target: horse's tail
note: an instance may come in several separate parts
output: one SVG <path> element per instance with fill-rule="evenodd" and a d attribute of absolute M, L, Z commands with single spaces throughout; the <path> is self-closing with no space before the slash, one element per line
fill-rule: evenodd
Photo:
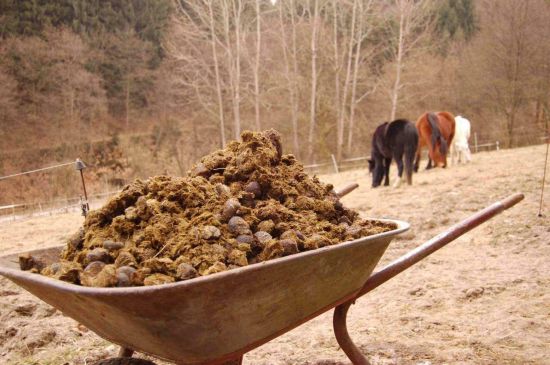
<path fill-rule="evenodd" d="M 415 168 L 415 156 L 417 152 L 419 141 L 419 136 L 418 131 L 414 124 L 409 122 L 405 127 L 406 141 L 404 148 L 405 168 L 406 175 L 407 179 L 407 182 L 410 186 L 412 183 L 412 175 Z"/>
<path fill-rule="evenodd" d="M 435 146 L 439 140 L 440 146 L 440 152 L 442 155 L 446 155 L 448 150 L 448 146 L 446 140 L 442 136 L 441 132 L 438 125 L 438 118 L 436 114 L 432 113 L 428 113 L 427 118 L 432 130 L 431 137 L 432 146 L 436 147 Z"/>
<path fill-rule="evenodd" d="M 448 150 L 448 146 L 447 142 L 444 138 L 440 137 L 440 153 L 445 156 L 446 155 L 447 155 Z"/>

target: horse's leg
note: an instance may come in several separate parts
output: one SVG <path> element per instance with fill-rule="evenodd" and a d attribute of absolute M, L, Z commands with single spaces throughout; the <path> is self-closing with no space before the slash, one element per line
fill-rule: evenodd
<path fill-rule="evenodd" d="M 375 188 L 379 186 L 382 179 L 383 169 L 383 161 L 384 160 L 379 157 L 374 157 L 374 167 L 372 176 L 372 187 Z"/>
<path fill-rule="evenodd" d="M 401 182 L 403 171 L 403 163 L 402 156 L 399 156 L 396 160 L 398 171 L 396 180 L 394 183 L 393 187 L 395 188 L 399 187 L 399 186 Z"/>
<path fill-rule="evenodd" d="M 385 167 L 385 179 L 384 186 L 388 186 L 389 184 L 389 172 L 392 158 L 386 158 L 384 159 Z"/>
<path fill-rule="evenodd" d="M 436 146 L 435 146 L 430 143 L 428 145 L 428 163 L 426 167 L 426 170 L 428 170 L 434 167 L 437 167 L 437 164 L 434 158 L 436 154 L 435 155 L 435 150 Z M 432 160 L 433 162 L 433 166 L 432 165 Z"/>
<path fill-rule="evenodd" d="M 452 165 L 456 165 L 457 163 L 456 161 L 457 157 L 456 155 L 458 155 L 458 163 L 460 162 L 460 150 L 456 147 L 454 143 L 452 143 L 450 147 L 450 149 L 451 161 Z"/>
<path fill-rule="evenodd" d="M 418 172 L 420 159 L 421 153 L 421 149 L 420 145 L 419 145 L 416 151 L 415 157 L 414 160 L 414 167 L 413 165 L 414 172 Z"/>
<path fill-rule="evenodd" d="M 407 181 L 408 185 L 412 185 L 412 181 L 413 167 L 415 155 L 414 154 L 414 150 L 410 150 L 412 149 L 406 147 L 404 156 L 405 158 L 405 169 Z"/>

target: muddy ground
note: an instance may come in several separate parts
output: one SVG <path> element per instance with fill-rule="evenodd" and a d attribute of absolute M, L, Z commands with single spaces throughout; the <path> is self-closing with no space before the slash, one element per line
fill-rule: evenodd
<path fill-rule="evenodd" d="M 392 243 L 382 260 L 383 265 L 483 207 L 514 192 L 523 192 L 527 197 L 519 205 L 493 219 L 362 298 L 350 310 L 348 328 L 356 343 L 374 364 L 550 364 L 550 187 L 547 182 L 543 219 L 537 216 L 545 147 L 534 147 L 475 154 L 472 164 L 421 172 L 414 176 L 413 187 L 370 189 L 370 178 L 364 170 L 321 176 L 322 180 L 338 186 L 351 181 L 360 182 L 360 188 L 342 200 L 347 206 L 358 210 L 363 217 L 387 217 L 410 221 L 411 230 Z M 116 354 L 117 348 L 6 280 L 0 277 L 0 364 L 86 364 Z M 349 364 L 332 334 L 332 316 L 329 312 L 247 354 L 244 364 Z M 0 224 L 0 249 L 2 254 L 59 244 L 82 223 L 82 218 L 76 213 Z"/>

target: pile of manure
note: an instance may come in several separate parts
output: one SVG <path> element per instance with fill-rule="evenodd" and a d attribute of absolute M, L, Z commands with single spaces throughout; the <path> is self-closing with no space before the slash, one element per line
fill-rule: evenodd
<path fill-rule="evenodd" d="M 319 248 L 395 229 L 394 223 L 360 219 L 357 213 L 344 207 L 332 187 L 305 173 L 302 165 L 290 154 L 283 155 L 280 136 L 275 130 L 261 132 L 245 132 L 241 134 L 242 142 L 233 141 L 225 148 L 202 158 L 184 177 L 155 176 L 144 181 L 135 180 L 107 202 L 102 208 L 89 212 L 82 228 L 69 239 L 59 261 L 48 266 L 28 255 L 20 256 L 20 268 L 76 284 L 94 287 L 123 287 L 161 284 L 185 280 Z"/>

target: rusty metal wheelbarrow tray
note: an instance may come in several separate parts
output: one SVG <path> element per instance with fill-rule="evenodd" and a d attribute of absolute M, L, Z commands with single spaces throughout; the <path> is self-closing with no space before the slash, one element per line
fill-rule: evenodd
<path fill-rule="evenodd" d="M 409 228 L 409 223 L 395 220 L 386 220 L 398 224 L 396 229 L 360 239 L 186 281 L 156 286 L 124 288 L 87 288 L 19 270 L 16 255 L 0 257 L 0 273 L 38 297 L 84 325 L 106 339 L 123 347 L 182 364 L 220 363 L 227 360 L 238 359 L 244 353 L 330 309 L 355 297 L 362 288 L 393 238 Z M 32 251 L 32 255 L 42 257 L 47 263 L 56 262 L 61 247 Z"/>

